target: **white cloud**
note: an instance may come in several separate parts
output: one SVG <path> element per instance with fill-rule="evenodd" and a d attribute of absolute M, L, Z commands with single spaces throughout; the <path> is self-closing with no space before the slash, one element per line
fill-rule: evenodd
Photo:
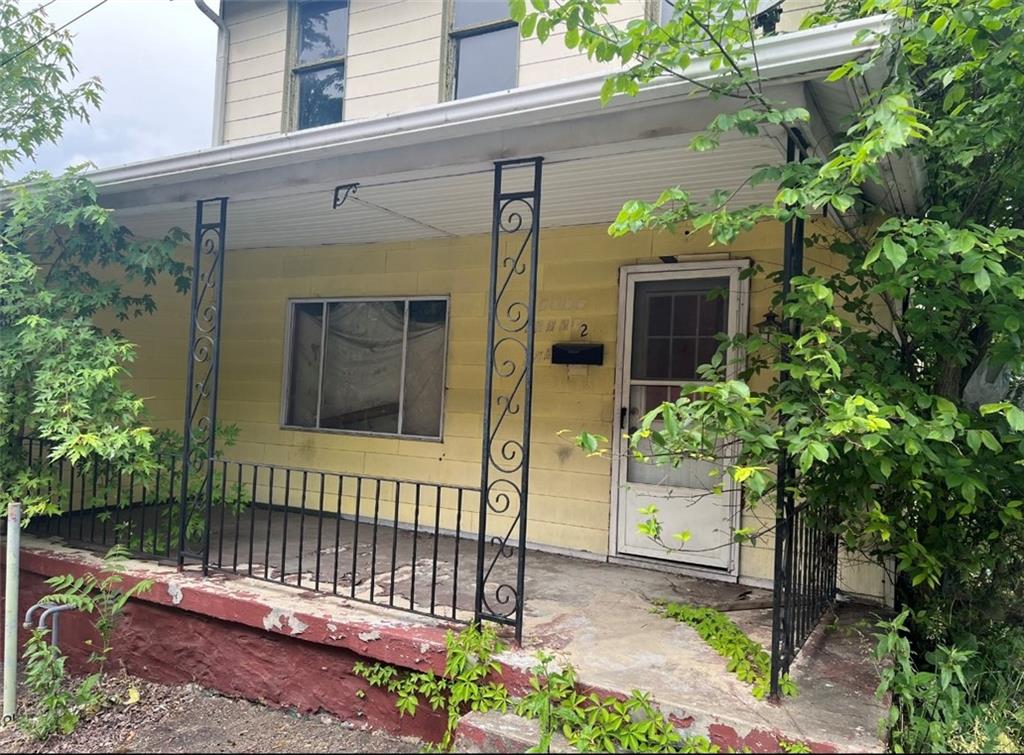
<path fill-rule="evenodd" d="M 35 168 L 58 171 L 71 164 L 90 160 L 101 168 L 204 148 L 210 145 L 217 27 L 197 9 L 192 0 L 109 0 L 103 5 L 70 26 L 75 36 L 73 50 L 80 77 L 98 76 L 105 89 L 102 106 L 89 123 L 69 123 L 59 144 L 42 148 L 34 165 L 25 165 L 13 175 Z M 57 0 L 46 9 L 51 21 L 60 26 L 91 6 L 97 0 Z M 40 0 L 22 2 L 26 9 L 40 5 Z"/>

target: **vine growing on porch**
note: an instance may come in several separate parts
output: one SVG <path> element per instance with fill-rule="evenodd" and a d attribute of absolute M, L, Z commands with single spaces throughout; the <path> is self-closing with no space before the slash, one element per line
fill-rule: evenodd
<path fill-rule="evenodd" d="M 775 332 L 722 340 L 748 356 L 737 379 L 726 379 L 725 348 L 700 372 L 705 384 L 684 387 L 678 400 L 655 407 L 630 439 L 633 448 L 652 463 L 677 464 L 684 459 L 714 460 L 727 447 L 731 461 L 710 487 L 740 487 L 749 506 L 773 499 L 776 462 L 782 453 L 797 469 L 789 491 L 800 503 L 805 521 L 829 523 L 848 549 L 894 569 L 898 600 L 907 609 L 912 651 L 925 670 L 937 671 L 937 649 L 979 649 L 965 664 L 974 670 L 997 669 L 984 686 L 963 687 L 963 716 L 1004 727 L 1019 742 L 1021 725 L 993 711 L 1022 704 L 1022 689 L 1009 678 L 1024 660 L 1019 651 L 1024 602 L 1019 576 L 1024 568 L 1024 412 L 1019 394 L 1024 363 L 1024 164 L 1019 125 L 1024 102 L 1024 5 L 1006 0 L 830 0 L 803 21 L 805 28 L 885 14 L 860 32 L 857 40 L 877 42 L 871 52 L 854 54 L 819 81 L 868 93 L 840 131 L 813 120 L 810 111 L 772 97 L 772 78 L 759 64 L 767 42 L 755 32 L 756 0 L 676 0 L 666 18 L 608 22 L 609 0 L 510 0 L 524 36 L 552 37 L 595 60 L 623 66 L 606 80 L 601 96 L 634 95 L 659 76 L 675 79 L 720 102 L 717 115 L 688 145 L 698 154 L 769 134 L 808 143 L 808 159 L 761 166 L 742 183 L 701 196 L 680 185 L 624 204 L 610 233 L 696 229 L 712 244 L 727 246 L 759 222 L 803 219 L 812 225 L 805 272 L 774 297 Z M 925 177 L 900 200 L 877 190 L 890 185 L 892 168 Z M 776 189 L 769 202 L 743 201 L 745 186 L 767 184 Z M 753 268 L 753 275 L 769 285 L 780 283 L 779 271 Z M 1014 688 L 1007 701 L 994 692 Z"/>
<path fill-rule="evenodd" d="M 722 612 L 714 608 L 668 602 L 655 604 L 654 611 L 668 618 L 691 626 L 707 644 L 727 661 L 727 670 L 741 681 L 751 686 L 751 694 L 758 699 L 764 699 L 769 693 L 770 654 L 760 644 L 754 641 Z M 788 674 L 783 674 L 780 680 L 780 690 L 784 696 L 797 696 L 797 686 Z"/>
<path fill-rule="evenodd" d="M 627 698 L 605 697 L 579 690 L 574 667 L 555 668 L 553 655 L 540 651 L 537 666 L 531 668 L 530 689 L 521 699 L 515 700 L 500 680 L 502 667 L 495 656 L 506 649 L 492 626 L 473 624 L 458 634 L 450 630 L 446 636 L 446 661 L 444 674 L 440 677 L 432 672 L 408 672 L 388 664 L 354 664 L 353 671 L 374 687 L 385 689 L 396 695 L 396 706 L 402 716 L 415 715 L 423 703 L 447 713 L 447 726 L 439 746 L 440 751 L 452 751 L 458 721 L 468 712 L 506 711 L 511 708 L 519 715 L 539 722 L 540 738 L 528 752 L 550 752 L 556 737 L 561 737 L 580 752 L 612 752 L 713 753 L 720 750 L 704 736 L 683 736 L 654 705 L 645 693 L 634 689 Z"/>
<path fill-rule="evenodd" d="M 421 672 L 403 672 L 391 665 L 378 663 L 371 664 L 355 663 L 353 669 L 355 674 L 365 679 L 371 686 L 386 689 L 397 696 L 396 706 L 402 716 L 414 716 L 423 701 L 434 711 L 445 711 L 448 723 L 439 748 L 443 751 L 450 751 L 454 742 L 455 730 L 461 716 L 468 711 L 485 712 L 494 710 L 505 712 L 510 704 L 510 697 L 506 688 L 494 678 L 500 675 L 501 667 L 495 656 L 506 649 L 493 628 L 473 624 L 458 634 L 450 630 L 446 635 L 446 658 L 444 674 L 438 677 L 433 671 Z"/>

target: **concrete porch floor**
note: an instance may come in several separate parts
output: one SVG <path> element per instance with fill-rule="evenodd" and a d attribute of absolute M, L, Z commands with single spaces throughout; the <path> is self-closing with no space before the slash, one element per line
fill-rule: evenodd
<path fill-rule="evenodd" d="M 501 661 L 523 677 L 534 663 L 537 650 L 553 651 L 559 663 L 574 665 L 581 683 L 606 694 L 627 694 L 634 689 L 644 690 L 670 715 L 739 748 L 770 751 L 780 738 L 812 743 L 816 749 L 862 752 L 884 750 L 876 728 L 886 709 L 874 696 L 879 674 L 871 655 L 870 608 L 847 605 L 813 634 L 791 670 L 800 695 L 777 705 L 754 699 L 751 688 L 726 671 L 726 662 L 689 627 L 652 613 L 652 601 L 665 600 L 698 605 L 744 604 L 765 606 L 771 592 L 723 582 L 530 550 L 526 558 L 524 644 L 505 653 Z M 297 625 L 306 627 L 316 615 L 335 628 L 354 622 L 364 626 L 384 625 L 398 632 L 450 626 L 443 618 L 471 619 L 476 567 L 475 541 L 379 526 L 375 550 L 370 528 L 362 523 L 356 539 L 352 521 L 342 520 L 319 537 L 316 515 L 292 512 L 286 537 L 259 512 L 220 527 L 218 516 L 211 540 L 214 559 L 228 568 L 239 567 L 239 575 L 222 572 L 197 584 L 204 590 L 226 591 L 271 606 L 272 617 L 304 611 Z M 729 611 L 729 617 L 750 637 L 767 648 L 771 632 L 771 609 L 763 607 Z M 276 585 L 243 576 L 249 570 L 249 534 L 253 533 L 253 573 L 267 573 Z M 439 619 L 416 616 L 389 608 L 392 601 L 397 608 L 436 609 Z M 321 592 L 294 589 L 301 573 L 303 587 L 314 587 L 319 554 Z M 378 605 L 350 602 L 354 580 L 356 596 L 366 602 L 372 586 Z M 171 570 L 163 578 L 170 584 L 196 572 L 189 566 L 183 576 Z M 170 568 L 140 561 L 145 571 L 164 573 Z M 333 595 L 335 552 L 338 556 L 338 595 Z M 455 568 L 455 548 L 461 555 Z"/>
<path fill-rule="evenodd" d="M 597 688 L 626 694 L 633 689 L 646 690 L 665 712 L 683 719 L 692 718 L 703 731 L 720 725 L 738 731 L 779 732 L 786 738 L 835 747 L 844 752 L 868 752 L 885 750 L 877 729 L 887 707 L 874 696 L 880 678 L 870 635 L 874 612 L 870 607 L 840 604 L 835 616 L 822 621 L 794 663 L 791 673 L 800 694 L 776 704 L 754 698 L 748 686 L 726 671 L 725 660 L 707 645 L 691 627 L 652 613 L 652 601 L 659 600 L 710 606 L 732 603 L 762 604 L 771 597 L 771 592 L 727 583 L 614 564 L 599 563 L 541 553 L 529 553 L 523 651 L 554 650 L 560 662 L 573 664 L 581 681 Z M 728 611 L 728 616 L 752 639 L 768 649 L 771 635 L 771 608 Z M 755 746 L 751 739 L 738 745 Z"/>

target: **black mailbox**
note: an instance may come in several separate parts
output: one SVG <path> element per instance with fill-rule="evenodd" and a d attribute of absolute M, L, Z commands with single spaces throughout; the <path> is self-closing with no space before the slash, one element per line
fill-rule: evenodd
<path fill-rule="evenodd" d="M 603 365 L 604 345 L 599 343 L 580 342 L 582 343 L 557 343 L 552 346 L 552 364 L 578 365 Z"/>

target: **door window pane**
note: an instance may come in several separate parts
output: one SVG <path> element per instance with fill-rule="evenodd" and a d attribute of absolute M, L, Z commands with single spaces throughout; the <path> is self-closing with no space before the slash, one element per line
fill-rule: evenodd
<path fill-rule="evenodd" d="M 405 307 L 402 301 L 342 302 L 329 305 L 320 426 L 326 428 L 392 433 L 399 432 L 399 389 L 401 377 Z"/>
<path fill-rule="evenodd" d="M 513 26 L 495 30 L 456 38 L 456 58 L 457 62 L 455 94 L 456 99 L 511 89 L 516 86 L 516 70 L 520 35 L 518 27 Z"/>
<path fill-rule="evenodd" d="M 728 289 L 728 278 L 639 281 L 634 289 L 633 326 L 631 353 L 631 377 L 632 381 L 661 380 L 684 381 L 697 379 L 697 366 L 707 363 L 719 344 L 715 336 L 727 328 L 728 296 L 719 293 Z"/>
<path fill-rule="evenodd" d="M 286 418 L 286 424 L 313 428 L 316 424 L 317 399 L 320 369 L 323 305 L 319 303 L 295 304 L 292 313 L 291 355 Z"/>
<path fill-rule="evenodd" d="M 301 2 L 298 7 L 298 49 L 297 64 L 304 65 L 326 59 L 341 57 L 346 54 L 348 30 L 348 1 L 341 2 Z"/>
<path fill-rule="evenodd" d="M 298 96 L 299 109 L 298 128 L 303 129 L 340 122 L 342 118 L 342 106 L 344 91 L 344 64 L 330 67 L 297 72 Z"/>
<path fill-rule="evenodd" d="M 658 464 L 635 458 L 631 452 L 627 457 L 627 482 L 637 484 L 669 485 L 708 491 L 721 481 L 721 477 L 712 477 L 712 470 L 721 468 L 720 464 L 686 458 L 682 459 L 678 465 Z M 644 414 L 656 408 L 664 401 L 675 401 L 678 397 L 680 390 L 663 386 L 634 386 L 630 390 L 630 426 L 623 430 L 630 431 L 637 425 Z M 645 457 L 651 457 L 654 452 L 648 440 L 641 440 L 637 448 Z M 662 424 L 658 421 L 653 427 L 660 429 Z"/>

